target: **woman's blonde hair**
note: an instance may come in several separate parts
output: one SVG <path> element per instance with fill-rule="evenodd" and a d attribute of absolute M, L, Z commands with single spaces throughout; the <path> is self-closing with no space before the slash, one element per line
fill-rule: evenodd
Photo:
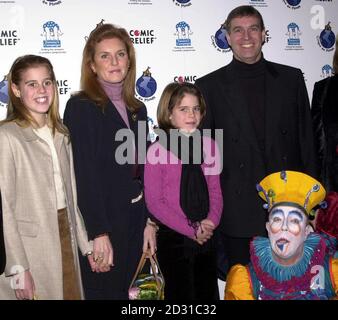
<path fill-rule="evenodd" d="M 157 119 L 159 128 L 169 132 L 170 129 L 175 129 L 171 123 L 170 116 L 174 107 L 181 102 L 183 98 L 186 94 L 190 94 L 197 97 L 200 109 L 201 115 L 201 119 L 203 118 L 206 112 L 206 106 L 205 101 L 199 89 L 193 84 L 187 82 L 177 83 L 174 82 L 167 85 L 164 90 L 160 98 L 157 110 Z"/>
<path fill-rule="evenodd" d="M 51 127 L 54 135 L 56 130 L 68 136 L 68 130 L 62 123 L 59 113 L 59 104 L 58 89 L 52 64 L 47 58 L 36 55 L 25 55 L 17 58 L 14 62 L 8 74 L 8 85 L 9 101 L 6 119 L 2 122 L 9 122 L 13 121 L 22 127 L 27 127 L 31 125 L 38 128 L 38 123 L 31 115 L 29 111 L 20 98 L 15 95 L 13 89 L 13 83 L 18 87 L 22 79 L 22 73 L 29 69 L 43 66 L 47 68 L 50 77 L 53 83 L 54 91 L 54 96 L 51 104 L 46 114 L 47 116 L 47 124 Z"/>
<path fill-rule="evenodd" d="M 103 40 L 108 39 L 116 38 L 120 40 L 125 44 L 129 61 L 129 69 L 123 83 L 122 97 L 128 109 L 133 112 L 137 111 L 142 105 L 140 101 L 135 98 L 136 63 L 136 58 L 134 46 L 127 32 L 124 28 L 119 28 L 112 24 L 99 24 L 90 34 L 84 48 L 83 53 L 81 72 L 81 85 L 82 93 L 95 102 L 99 107 L 104 108 L 108 101 L 108 97 L 102 88 L 96 76 L 91 67 L 94 60 L 96 45 Z"/>

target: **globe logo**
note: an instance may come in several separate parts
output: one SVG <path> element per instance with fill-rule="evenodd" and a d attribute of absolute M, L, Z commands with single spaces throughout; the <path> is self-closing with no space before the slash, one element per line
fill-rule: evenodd
<path fill-rule="evenodd" d="M 148 98 L 155 94 L 157 88 L 157 84 L 155 80 L 152 76 L 150 72 L 150 67 L 148 67 L 143 73 L 141 77 L 136 81 L 136 88 L 137 92 L 141 97 Z"/>
<path fill-rule="evenodd" d="M 300 4 L 301 0 L 287 0 L 287 3 L 291 6 L 296 6 Z"/>
<path fill-rule="evenodd" d="M 229 48 L 229 45 L 226 39 L 226 30 L 224 25 L 222 25 L 217 31 L 215 34 L 215 38 L 216 44 L 218 47 L 225 50 Z"/>
<path fill-rule="evenodd" d="M 0 102 L 5 105 L 7 105 L 9 100 L 8 93 L 8 83 L 6 75 L 3 80 L 0 83 Z"/>
<path fill-rule="evenodd" d="M 178 3 L 183 4 L 190 2 L 192 0 L 176 0 Z"/>
<path fill-rule="evenodd" d="M 319 37 L 321 45 L 326 49 L 330 49 L 335 43 L 335 35 L 332 31 L 330 26 L 330 28 L 325 27 L 325 29 L 321 32 Z"/>
<path fill-rule="evenodd" d="M 322 69 L 322 77 L 325 78 L 332 76 L 334 72 L 332 67 L 329 65 L 327 64 L 323 66 Z"/>

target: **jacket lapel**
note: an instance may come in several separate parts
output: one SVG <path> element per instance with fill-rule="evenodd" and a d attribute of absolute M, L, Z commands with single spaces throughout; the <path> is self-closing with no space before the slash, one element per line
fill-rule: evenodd
<path fill-rule="evenodd" d="M 107 108 L 111 113 L 112 115 L 111 120 L 117 123 L 122 127 L 120 128 L 128 128 L 127 124 L 124 121 L 114 104 L 109 100 L 108 104 L 108 108 Z"/>
<path fill-rule="evenodd" d="M 32 128 L 32 126 L 30 126 L 23 128 L 24 127 L 20 127 L 21 130 L 20 130 L 24 139 L 29 142 L 29 141 L 33 141 L 38 139 L 38 137 L 34 132 Z"/>
<path fill-rule="evenodd" d="M 137 154 L 137 150 L 138 146 L 137 144 L 138 138 L 138 116 L 137 112 L 132 113 L 132 112 L 127 109 L 127 112 L 130 128 L 133 131 L 135 139 L 134 142 L 135 151 Z"/>

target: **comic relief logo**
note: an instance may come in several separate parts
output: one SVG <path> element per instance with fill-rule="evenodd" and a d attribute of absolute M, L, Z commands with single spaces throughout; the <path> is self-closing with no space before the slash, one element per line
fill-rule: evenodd
<path fill-rule="evenodd" d="M 293 23 L 288 24 L 287 29 L 288 32 L 285 34 L 288 36 L 286 50 L 303 50 L 303 48 L 301 45 L 300 35 L 302 34 L 299 27 L 296 23 L 292 22 Z"/>
<path fill-rule="evenodd" d="M 136 90 L 138 95 L 137 99 L 138 98 L 142 101 L 146 102 L 155 99 L 154 95 L 157 89 L 157 84 L 156 80 L 152 77 L 152 75 L 150 71 L 150 67 L 148 67 L 143 73 L 141 77 L 137 79 L 136 84 Z"/>
<path fill-rule="evenodd" d="M 257 7 L 268 7 L 267 3 L 263 0 L 251 0 L 250 2 L 249 0 L 249 5 Z"/>
<path fill-rule="evenodd" d="M 53 21 L 49 21 L 45 23 L 44 23 L 42 27 L 44 32 L 40 35 L 44 38 L 43 43 L 43 53 L 54 52 L 54 53 L 59 52 L 63 52 L 64 54 L 64 50 L 61 47 L 61 42 L 60 38 L 63 34 L 61 30 L 59 25 Z"/>
<path fill-rule="evenodd" d="M 185 75 L 187 76 L 175 76 L 173 80 L 174 82 L 179 83 L 187 82 L 194 83 L 196 80 L 197 76 L 195 75 L 187 75 L 189 76 Z"/>
<path fill-rule="evenodd" d="M 175 27 L 176 31 L 174 34 L 176 37 L 176 45 L 173 51 L 195 51 L 195 50 L 192 46 L 192 42 L 190 38 L 190 37 L 193 33 L 191 30 L 190 25 L 184 21 L 180 21 L 182 22 L 177 23 Z"/>
<path fill-rule="evenodd" d="M 192 5 L 191 0 L 174 0 L 172 1 L 176 4 L 175 5 L 182 7 L 187 7 L 191 5 L 191 3 Z"/>
<path fill-rule="evenodd" d="M 0 46 L 15 46 L 20 39 L 18 37 L 17 30 L 1 30 L 0 35 Z"/>
<path fill-rule="evenodd" d="M 300 6 L 301 0 L 283 0 L 283 1 L 286 5 L 287 7 L 292 9 L 296 9 L 300 8 Z"/>
<path fill-rule="evenodd" d="M 58 81 L 57 79 L 57 83 L 59 95 L 66 95 L 70 92 L 71 88 L 69 87 L 68 80 L 63 80 L 59 79 Z"/>
<path fill-rule="evenodd" d="M 62 1 L 60 0 L 43 0 L 42 3 L 50 6 L 53 6 L 61 4 Z"/>
<path fill-rule="evenodd" d="M 212 43 L 215 48 L 220 52 L 229 52 L 231 49 L 227 41 L 226 36 L 226 31 L 225 24 L 226 23 L 222 24 L 220 28 L 216 31 L 215 35 L 211 36 Z"/>
<path fill-rule="evenodd" d="M 144 29 L 142 30 L 131 30 L 129 31 L 129 35 L 134 45 L 135 44 L 152 44 L 156 38 L 154 35 L 154 30 L 150 29 Z"/>
<path fill-rule="evenodd" d="M 9 101 L 8 90 L 8 81 L 6 76 L 5 75 L 3 79 L 0 83 L 0 107 L 7 107 L 8 101 Z"/>
<path fill-rule="evenodd" d="M 325 26 L 324 30 L 322 30 L 319 36 L 317 36 L 318 45 L 321 47 L 323 51 L 329 52 L 333 50 L 334 49 L 334 45 L 336 40 L 335 35 L 330 25 L 330 20 L 326 26 Z"/>
<path fill-rule="evenodd" d="M 330 77 L 334 75 L 334 71 L 332 67 L 329 65 L 327 64 L 323 66 L 321 70 L 321 76 L 322 78 L 326 78 Z"/>

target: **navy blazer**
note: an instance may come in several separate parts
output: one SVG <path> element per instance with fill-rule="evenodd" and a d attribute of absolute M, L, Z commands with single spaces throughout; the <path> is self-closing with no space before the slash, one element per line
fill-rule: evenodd
<path fill-rule="evenodd" d="M 248 109 L 243 96 L 245 93 L 237 91 L 240 86 L 240 79 L 234 68 L 233 62 L 197 80 L 196 84 L 201 90 L 207 105 L 206 117 L 203 124 L 204 128 L 223 129 L 223 170 L 221 174 L 221 185 L 223 193 L 224 207 L 220 228 L 226 235 L 234 237 L 250 237 L 258 235 L 265 235 L 266 210 L 262 208 L 263 203 L 256 190 L 256 184 L 262 180 L 268 174 L 282 170 L 292 170 L 301 171 L 316 176 L 314 158 L 314 145 L 309 101 L 303 77 L 301 70 L 287 66 L 266 61 L 265 88 L 265 155 L 260 149 Z"/>
<path fill-rule="evenodd" d="M 131 140 L 122 139 L 121 130 L 135 135 L 135 141 L 139 141 L 140 145 L 136 142 L 136 149 L 143 144 L 144 154 L 139 157 L 145 157 L 147 142 L 147 130 L 141 132 L 142 136 L 138 137 L 139 133 L 138 128 L 139 123 L 145 130 L 147 126 L 147 111 L 144 105 L 134 114 L 127 110 L 131 131 L 127 126 L 113 104 L 109 101 L 104 110 L 89 99 L 78 94 L 69 99 L 64 114 L 64 122 L 70 132 L 74 157 L 74 166 L 77 184 L 78 202 L 90 239 L 104 233 L 108 233 L 113 247 L 114 261 L 114 266 L 110 272 L 97 274 L 92 272 L 86 259 L 80 259 L 82 266 L 84 286 L 104 291 L 104 298 L 121 299 L 127 298 L 128 281 L 136 269 L 138 260 L 142 253 L 143 237 L 143 232 L 148 214 L 145 204 L 144 198 L 135 204 L 130 201 L 138 196 L 142 190 L 143 178 L 143 165 L 139 165 L 139 176 L 142 180 L 135 179 L 135 165 L 128 163 L 118 163 L 116 156 L 126 145 L 133 151 L 133 144 Z"/>
<path fill-rule="evenodd" d="M 125 142 L 116 140 L 117 130 L 128 128 L 117 110 L 110 101 L 104 111 L 89 99 L 74 95 L 68 102 L 64 114 L 64 123 L 70 131 L 74 157 L 74 165 L 77 182 L 78 204 L 85 221 L 90 240 L 100 234 L 113 231 L 108 227 L 123 220 L 123 215 L 130 203 L 131 199 L 140 194 L 140 184 L 133 178 L 133 164 L 117 164 L 115 157 L 116 150 Z M 129 122 L 137 142 L 137 126 L 140 121 L 147 121 L 146 107 L 142 107 L 137 114 L 137 118 L 134 122 L 132 114 L 128 111 Z M 141 179 L 143 168 L 141 164 Z"/>

